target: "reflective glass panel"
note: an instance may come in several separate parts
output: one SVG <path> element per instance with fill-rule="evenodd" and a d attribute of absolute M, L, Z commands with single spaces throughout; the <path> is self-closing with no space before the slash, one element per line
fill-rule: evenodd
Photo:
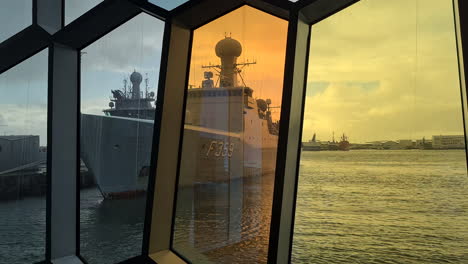
<path fill-rule="evenodd" d="M 65 0 L 65 25 L 67 25 L 68 24 L 82 15 L 98 4 L 104 0 Z"/>
<path fill-rule="evenodd" d="M 171 10 L 184 3 L 188 1 L 189 0 L 149 0 L 150 2 L 163 8 L 169 10 Z"/>
<path fill-rule="evenodd" d="M 25 28 L 32 24 L 32 0 L 15 0 L 13 1 L 8 0 L 4 1 L 0 1 L 0 42 L 5 40 L 19 32 Z"/>
<path fill-rule="evenodd" d="M 266 263 L 268 247 L 271 210 L 282 94 L 287 28 L 287 22 L 248 6 L 244 6 L 194 31 L 190 75 L 188 86 L 177 198 L 174 232 L 173 248 L 192 263 Z"/>
<path fill-rule="evenodd" d="M 406 0 L 384 1 L 364 0 L 312 27 L 306 102 L 293 252 L 293 263 L 468 263 L 466 246 L 468 242 L 468 184 L 465 145 L 452 0 Z"/>
<path fill-rule="evenodd" d="M 46 224 L 46 199 L 47 181 L 46 168 L 47 146 L 47 101 L 48 51 L 44 50 L 0 75 L 0 215 L 0 263 L 33 263 L 45 260 Z"/>
<path fill-rule="evenodd" d="M 115 263 L 140 254 L 141 250 L 149 163 L 151 150 L 159 68 L 164 23 L 146 14 L 142 13 L 81 51 L 81 147 L 80 236 L 81 255 L 90 263 Z"/>

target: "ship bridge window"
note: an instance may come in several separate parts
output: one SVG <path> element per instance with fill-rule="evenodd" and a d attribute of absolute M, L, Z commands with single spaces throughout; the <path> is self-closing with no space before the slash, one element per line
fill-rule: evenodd
<path fill-rule="evenodd" d="M 441 263 L 448 261 L 456 263 L 468 263 L 468 256 L 464 253 L 468 236 L 468 221 L 466 207 L 468 200 L 468 185 L 466 151 L 462 143 L 465 139 L 461 97 L 466 103 L 466 97 L 461 94 L 453 4 L 459 1 L 417 0 L 379 1 L 363 0 L 313 26 L 310 51 L 298 189 L 292 264 L 335 263 L 345 260 L 349 263 L 396 262 Z M 459 142 L 441 143 L 439 136 L 451 141 L 458 134 Z"/>

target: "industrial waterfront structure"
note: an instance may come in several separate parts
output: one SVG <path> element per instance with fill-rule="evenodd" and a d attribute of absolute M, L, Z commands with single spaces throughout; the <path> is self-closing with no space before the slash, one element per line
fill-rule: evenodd
<path fill-rule="evenodd" d="M 285 21 L 287 28 L 281 98 L 280 123 L 264 128 L 276 136 L 277 148 L 274 159 L 274 182 L 271 186 L 274 190 L 268 200 L 271 205 L 271 212 L 262 214 L 270 217 L 267 235 L 261 241 L 268 241 L 264 263 L 275 264 L 290 263 L 294 229 L 304 105 L 306 79 L 308 70 L 308 57 L 311 40 L 311 26 L 353 4 L 359 0 L 305 0 L 291 1 L 269 0 L 192 0 L 181 3 L 170 1 L 173 6 L 169 8 L 161 5 L 159 1 L 135 0 L 104 0 L 74 20 L 65 23 L 65 4 L 71 1 L 55 0 L 34 0 L 24 13 L 31 14 L 26 26 L 3 39 L 0 44 L 0 75 L 4 73 L 41 51 L 45 50 L 48 59 L 42 67 L 47 68 L 47 151 L 44 205 L 45 213 L 35 215 L 38 219 L 34 236 L 27 237 L 23 255 L 15 256 L 11 263 L 16 263 L 32 252 L 28 248 L 39 245 L 40 256 L 33 262 L 58 264 L 79 263 L 88 263 L 82 252 L 80 233 L 80 211 L 80 153 L 86 151 L 88 156 L 122 151 L 125 146 L 120 144 L 107 144 L 105 152 L 103 142 L 91 140 L 81 145 L 82 118 L 80 107 L 82 49 L 141 13 L 145 13 L 164 23 L 164 39 L 161 46 L 161 63 L 159 72 L 157 100 L 153 120 L 153 131 L 144 142 L 150 147 L 149 170 L 144 221 L 140 224 L 142 231 L 141 252 L 121 261 L 132 263 L 184 264 L 193 261 L 178 253 L 173 244 L 175 227 L 178 222 L 175 216 L 177 200 L 187 193 L 179 192 L 180 172 L 191 167 L 182 167 L 184 127 L 197 122 L 193 114 L 195 110 L 187 112 L 187 98 L 199 93 L 187 90 L 194 31 L 228 13 L 244 6 L 255 8 L 259 12 L 274 16 Z M 467 8 L 468 2 L 455 0 L 455 17 L 459 49 L 468 49 L 468 13 L 459 11 Z M 115 129 L 123 129 L 120 123 L 125 123 L 126 128 L 135 126 L 136 120 L 89 116 L 83 124 L 95 122 L 97 128 L 101 124 L 118 122 Z M 238 192 L 229 190 L 220 185 L 205 184 L 202 188 L 213 189 L 218 193 L 227 193 L 232 205 L 244 199 Z M 460 53 L 460 81 L 462 85 L 464 108 L 466 114 L 466 83 L 467 67 L 463 67 L 468 52 Z M 34 153 L 21 161 L 20 155 L 3 156 L 8 162 L 5 168 L 30 164 L 36 159 Z M 432 146 L 461 146 L 461 138 L 433 138 Z M 17 153 L 10 139 L 3 139 L 0 153 Z M 23 138 L 32 154 L 36 148 L 37 137 Z M 113 129 L 107 128 L 101 131 L 106 138 L 112 138 Z M 225 144 L 217 142 L 218 154 L 223 156 Z M 248 99 L 244 104 L 248 106 L 263 105 Z M 114 103 L 107 113 L 119 110 L 121 106 Z M 236 220 L 238 210 L 231 210 L 228 215 Z M 116 239 L 114 252 L 120 250 L 119 245 L 124 242 Z M 216 217 L 227 211 L 219 208 L 213 215 Z M 211 87 L 209 74 L 203 87 Z M 229 85 L 229 80 L 222 76 L 221 83 Z M 230 253 L 219 251 L 217 256 L 228 256 Z M 120 232 L 112 228 L 112 223 L 106 223 L 113 233 Z M 88 138 L 93 136 L 89 131 L 82 134 Z M 11 95 L 9 91 L 1 94 L 7 98 Z M 203 193 L 199 193 L 196 199 L 204 199 Z M 428 141 L 422 140 L 419 145 L 425 146 Z M 396 142 L 387 142 L 387 146 L 394 146 Z M 14 1 L 1 1 L 0 8 L 6 3 Z M 227 168 L 232 164 L 227 161 L 223 165 Z M 227 237 L 234 242 L 239 237 Z M 215 203 L 208 206 L 213 208 L 220 205 Z M 130 149 L 133 153 L 138 153 L 138 149 Z M 102 201 L 97 201 L 93 206 L 98 206 Z M 234 226 L 226 225 L 227 231 Z M 97 168 L 101 164 L 89 165 Z M 30 71 L 22 76 L 32 75 Z M 217 91 L 210 91 L 214 97 Z M 208 165 L 204 169 L 215 168 Z M 192 242 L 198 238 L 191 236 Z M 243 88 L 242 93 L 250 91 Z M 246 188 L 242 191 L 253 191 Z"/>
<path fill-rule="evenodd" d="M 465 147 L 465 136 L 463 135 L 440 135 L 436 136 L 432 136 L 432 147 L 435 149 L 464 149 Z"/>
<path fill-rule="evenodd" d="M 26 168 L 36 166 L 40 164 L 45 162 L 46 156 L 44 149 L 40 149 L 39 142 L 39 136 L 29 135 L 17 135 L 13 136 L 0 136 L 0 175 L 12 171 Z"/>
<path fill-rule="evenodd" d="M 426 140 L 425 138 L 416 140 L 404 139 L 397 140 L 395 141 L 391 140 L 375 141 L 363 143 L 350 143 L 350 148 L 355 150 L 360 149 L 402 150 L 421 149 L 432 149 L 445 150 L 454 149 L 465 149 L 465 135 L 434 135 L 431 140 Z M 313 137 L 309 142 L 302 142 L 302 149 L 305 151 L 337 150 L 329 147 L 332 145 L 337 144 L 337 142 L 329 141 L 317 141 L 315 133 Z"/>

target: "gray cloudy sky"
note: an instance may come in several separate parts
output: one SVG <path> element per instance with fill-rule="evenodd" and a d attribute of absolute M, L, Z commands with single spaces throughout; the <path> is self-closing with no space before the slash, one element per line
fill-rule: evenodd
<path fill-rule="evenodd" d="M 82 57 L 81 78 L 82 92 L 82 112 L 101 115 L 103 109 L 108 108 L 110 90 L 122 88 L 123 79 L 135 70 L 148 75 L 150 89 L 156 92 L 158 78 L 163 30 L 164 26 L 163 22 L 146 14 L 140 14 L 84 49 L 85 53 Z M 41 145 L 46 145 L 47 125 L 47 49 L 0 75 L 0 117 L 0 135 L 9 134 L 15 135 L 24 134 L 31 134 L 40 135 Z M 79 9 L 82 14 L 100 0 L 85 0 Z M 8 38 L 7 31 L 1 28 L 0 32 L 5 32 L 0 37 Z M 5 2 L 0 2 L 0 10 L 4 10 Z M 75 12 L 74 16 L 79 16 L 79 12 Z M 13 1 L 7 1 L 14 6 Z M 1 23 L 5 17 L 0 17 Z M 21 10 L 20 7 L 13 10 Z M 12 29 L 11 34 L 16 31 Z"/>
<path fill-rule="evenodd" d="M 18 32 L 32 24 L 32 0 L 0 0 L 0 42 L 5 40 Z"/>
<path fill-rule="evenodd" d="M 148 73 L 149 84 L 150 90 L 157 94 L 157 88 L 163 31 L 164 27 L 163 22 L 146 14 L 140 14 L 126 23 L 92 44 L 83 50 L 81 71 L 82 79 L 81 87 L 82 93 L 82 103 L 81 108 L 83 113 L 103 115 L 102 110 L 108 108 L 109 98 L 111 95 L 111 89 L 122 89 L 123 85 L 123 79 L 127 77 L 135 70 L 143 74 L 144 78 Z M 143 82 L 141 88 L 145 87 Z"/>
<path fill-rule="evenodd" d="M 40 135 L 41 144 L 46 144 L 47 123 L 47 54 L 46 49 L 4 73 L 0 75 L 0 135 L 27 135 L 29 134 Z"/>

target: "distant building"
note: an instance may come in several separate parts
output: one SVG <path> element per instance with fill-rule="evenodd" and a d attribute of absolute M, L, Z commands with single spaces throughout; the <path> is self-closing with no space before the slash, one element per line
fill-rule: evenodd
<path fill-rule="evenodd" d="M 383 149 L 400 149 L 399 143 L 394 141 L 386 141 L 382 143 Z"/>
<path fill-rule="evenodd" d="M 350 145 L 350 149 L 380 149 L 383 148 L 379 145 L 375 145 L 370 143 L 353 143 Z"/>
<path fill-rule="evenodd" d="M 44 155 L 41 155 L 39 147 L 39 136 L 28 135 L 22 136 L 0 136 L 0 173 L 2 172 L 36 163 L 39 162 Z"/>
<path fill-rule="evenodd" d="M 399 148 L 402 149 L 410 149 L 414 148 L 414 144 L 412 140 L 408 140 L 406 139 L 404 140 L 399 140 Z"/>
<path fill-rule="evenodd" d="M 415 145 L 416 148 L 421 149 L 430 149 L 434 148 L 432 146 L 432 140 L 427 140 L 424 138 L 422 139 L 420 139 L 416 140 Z"/>
<path fill-rule="evenodd" d="M 465 147 L 465 136 L 463 135 L 440 135 L 438 136 L 433 136 L 432 139 L 432 147 L 435 149 L 464 149 Z"/>

